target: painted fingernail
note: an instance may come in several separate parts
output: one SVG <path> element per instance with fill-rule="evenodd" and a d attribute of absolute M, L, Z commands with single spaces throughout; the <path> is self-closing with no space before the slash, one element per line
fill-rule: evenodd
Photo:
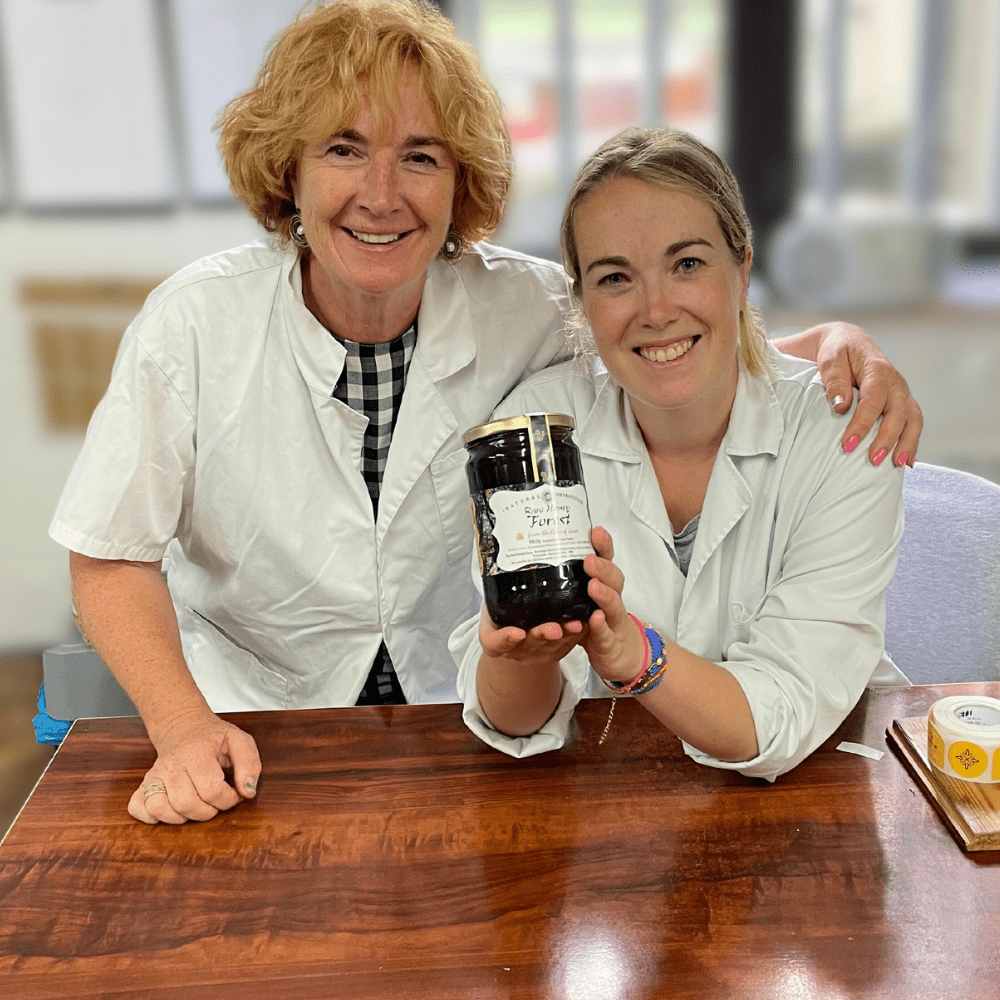
<path fill-rule="evenodd" d="M 897 457 L 896 462 L 897 467 L 903 467 L 906 463 L 908 457 L 908 453 L 904 452 Z"/>
<path fill-rule="evenodd" d="M 880 465 L 886 456 L 887 450 L 883 448 L 878 451 L 875 455 L 872 460 L 873 464 L 877 466 Z"/>
<path fill-rule="evenodd" d="M 838 394 L 833 398 L 832 405 L 835 408 L 843 404 L 844 400 L 844 397 Z"/>
<path fill-rule="evenodd" d="M 857 435 L 853 435 L 844 442 L 844 448 L 845 452 L 850 453 L 856 448 L 860 440 Z"/>
<path fill-rule="evenodd" d="M 250 780 L 246 780 L 244 783 L 245 790 L 251 793 L 256 793 L 256 787 L 254 782 Z"/>

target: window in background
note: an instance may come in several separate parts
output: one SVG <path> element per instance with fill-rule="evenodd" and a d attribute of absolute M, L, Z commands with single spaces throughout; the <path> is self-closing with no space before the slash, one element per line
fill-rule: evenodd
<path fill-rule="evenodd" d="M 505 220 L 495 239 L 513 248 L 550 257 L 558 257 L 558 230 L 563 204 L 577 167 L 600 143 L 629 125 L 665 123 L 688 129 L 718 148 L 721 142 L 720 71 L 723 31 L 722 0 L 630 0 L 614 5 L 591 0 L 454 0 L 446 6 L 460 33 L 478 49 L 487 77 L 500 94 L 513 142 L 515 178 Z"/>
<path fill-rule="evenodd" d="M 832 193 L 881 202 L 903 202 L 953 223 L 979 226 L 1000 223 L 1000 22 L 1000 0 L 803 0 L 803 31 L 800 92 L 801 140 L 806 166 L 804 188 L 825 196 Z M 843 47 L 830 44 L 839 34 Z"/>
<path fill-rule="evenodd" d="M 588 154 L 613 135 L 630 125 L 647 122 L 652 115 L 660 118 L 660 102 L 644 107 L 648 87 L 656 93 L 662 62 L 663 25 L 658 23 L 650 34 L 650 41 L 659 44 L 644 47 L 645 11 L 642 0 L 625 0 L 612 6 L 596 0 L 579 0 L 573 5 L 572 46 L 572 77 L 576 85 L 572 106 L 574 135 L 573 166 L 579 165 Z M 660 65 L 647 67 L 647 54 Z M 659 15 L 661 5 L 655 5 Z"/>
<path fill-rule="evenodd" d="M 722 151 L 724 140 L 722 132 L 722 100 L 725 20 L 722 0 L 674 0 L 668 7 L 666 23 L 667 31 L 662 85 L 662 108 L 666 123 L 687 130 L 716 149 Z"/>
<path fill-rule="evenodd" d="M 295 17 L 302 5 L 302 0 L 172 0 L 170 22 L 176 61 L 176 73 L 188 192 L 193 199 L 201 201 L 225 201 L 233 198 L 218 149 L 218 135 L 213 129 L 221 111 L 228 102 L 251 86 L 271 42 Z"/>
<path fill-rule="evenodd" d="M 812 191 L 831 188 L 891 197 L 899 193 L 899 157 L 911 120 L 911 101 L 914 43 L 914 0 L 802 0 L 802 28 L 800 113 L 805 189 Z M 837 149 L 829 149 L 831 122 L 837 133 Z"/>
<path fill-rule="evenodd" d="M 942 217 L 951 224 L 1000 230 L 1000 0 L 962 0 L 952 8 L 947 57 L 944 69 L 943 115 L 945 122 L 941 138 L 942 165 L 940 179 Z"/>
<path fill-rule="evenodd" d="M 845 163 L 844 184 L 846 188 L 891 197 L 905 191 L 905 156 L 908 137 L 914 125 L 918 49 L 917 0 L 856 0 L 849 4 L 844 73 L 844 143 L 850 154 Z"/>
<path fill-rule="evenodd" d="M 54 3 L 41 0 L 1 0 L 0 7 L 0 56 L 6 79 L 7 116 L 10 132 L 12 186 L 21 205 L 32 208 L 157 207 L 171 203 L 176 195 L 174 164 L 155 8 L 152 0 L 94 0 L 84 3 Z"/>
<path fill-rule="evenodd" d="M 559 216 L 555 209 L 560 188 L 560 70 L 569 70 L 559 65 L 556 3 L 527 0 L 484 0 L 478 4 L 477 46 L 486 75 L 499 93 L 511 135 L 514 160 L 514 182 L 504 224 L 495 239 L 518 249 L 552 256 Z"/>
<path fill-rule="evenodd" d="M 0 209 L 4 208 L 8 199 L 7 172 L 6 124 L 2 102 L 0 102 Z M 0 65 L 0 76 L 2 76 L 2 65 Z M 2 92 L 0 92 L 0 98 L 2 98 Z"/>
<path fill-rule="evenodd" d="M 800 216 L 783 235 L 774 260 L 783 275 L 778 284 L 787 296 L 827 307 L 918 305 L 938 296 L 974 305 L 998 302 L 997 272 L 1000 241 L 1000 0 L 805 0 L 801 95 L 801 140 L 807 166 Z"/>

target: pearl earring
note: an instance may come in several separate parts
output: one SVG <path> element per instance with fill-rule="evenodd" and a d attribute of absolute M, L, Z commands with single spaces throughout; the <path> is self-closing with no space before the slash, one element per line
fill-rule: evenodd
<path fill-rule="evenodd" d="M 301 250 L 305 250 L 309 249 L 309 245 L 300 215 L 296 212 L 291 218 L 289 222 L 291 239 L 296 246 Z"/>

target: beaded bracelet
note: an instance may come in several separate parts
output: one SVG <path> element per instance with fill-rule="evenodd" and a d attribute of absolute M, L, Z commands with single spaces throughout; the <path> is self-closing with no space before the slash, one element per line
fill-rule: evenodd
<path fill-rule="evenodd" d="M 635 696 L 645 694 L 654 689 L 662 680 L 665 673 L 668 660 L 666 649 L 662 638 L 657 631 L 643 622 L 644 631 L 651 646 L 651 661 L 650 666 L 631 693 Z"/>
<path fill-rule="evenodd" d="M 661 679 L 667 662 L 663 639 L 656 630 L 629 613 L 630 617 L 643 634 L 644 644 L 644 653 L 643 664 L 639 672 L 633 680 L 628 682 L 602 680 L 605 686 L 619 694 L 642 694 L 652 690 Z"/>
<path fill-rule="evenodd" d="M 668 658 L 662 636 L 651 626 L 639 620 L 634 615 L 628 614 L 644 635 L 644 650 L 643 665 L 638 675 L 630 682 L 607 681 L 602 678 L 605 685 L 616 693 L 612 699 L 607 721 L 599 741 L 599 745 L 604 743 L 610 729 L 617 699 L 621 694 L 641 695 L 650 692 L 662 681 L 666 668 Z"/>

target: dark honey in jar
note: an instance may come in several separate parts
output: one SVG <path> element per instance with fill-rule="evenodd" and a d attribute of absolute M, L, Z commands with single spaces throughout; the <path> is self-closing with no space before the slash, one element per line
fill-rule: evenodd
<path fill-rule="evenodd" d="M 523 414 L 472 427 L 462 438 L 469 456 L 466 466 L 486 605 L 492 621 L 499 628 L 512 625 L 527 629 L 546 622 L 587 621 L 597 606 L 587 595 L 588 577 L 583 568 L 583 558 L 593 550 L 590 541 L 591 526 L 580 455 L 572 439 L 573 419 L 565 414 Z"/>

